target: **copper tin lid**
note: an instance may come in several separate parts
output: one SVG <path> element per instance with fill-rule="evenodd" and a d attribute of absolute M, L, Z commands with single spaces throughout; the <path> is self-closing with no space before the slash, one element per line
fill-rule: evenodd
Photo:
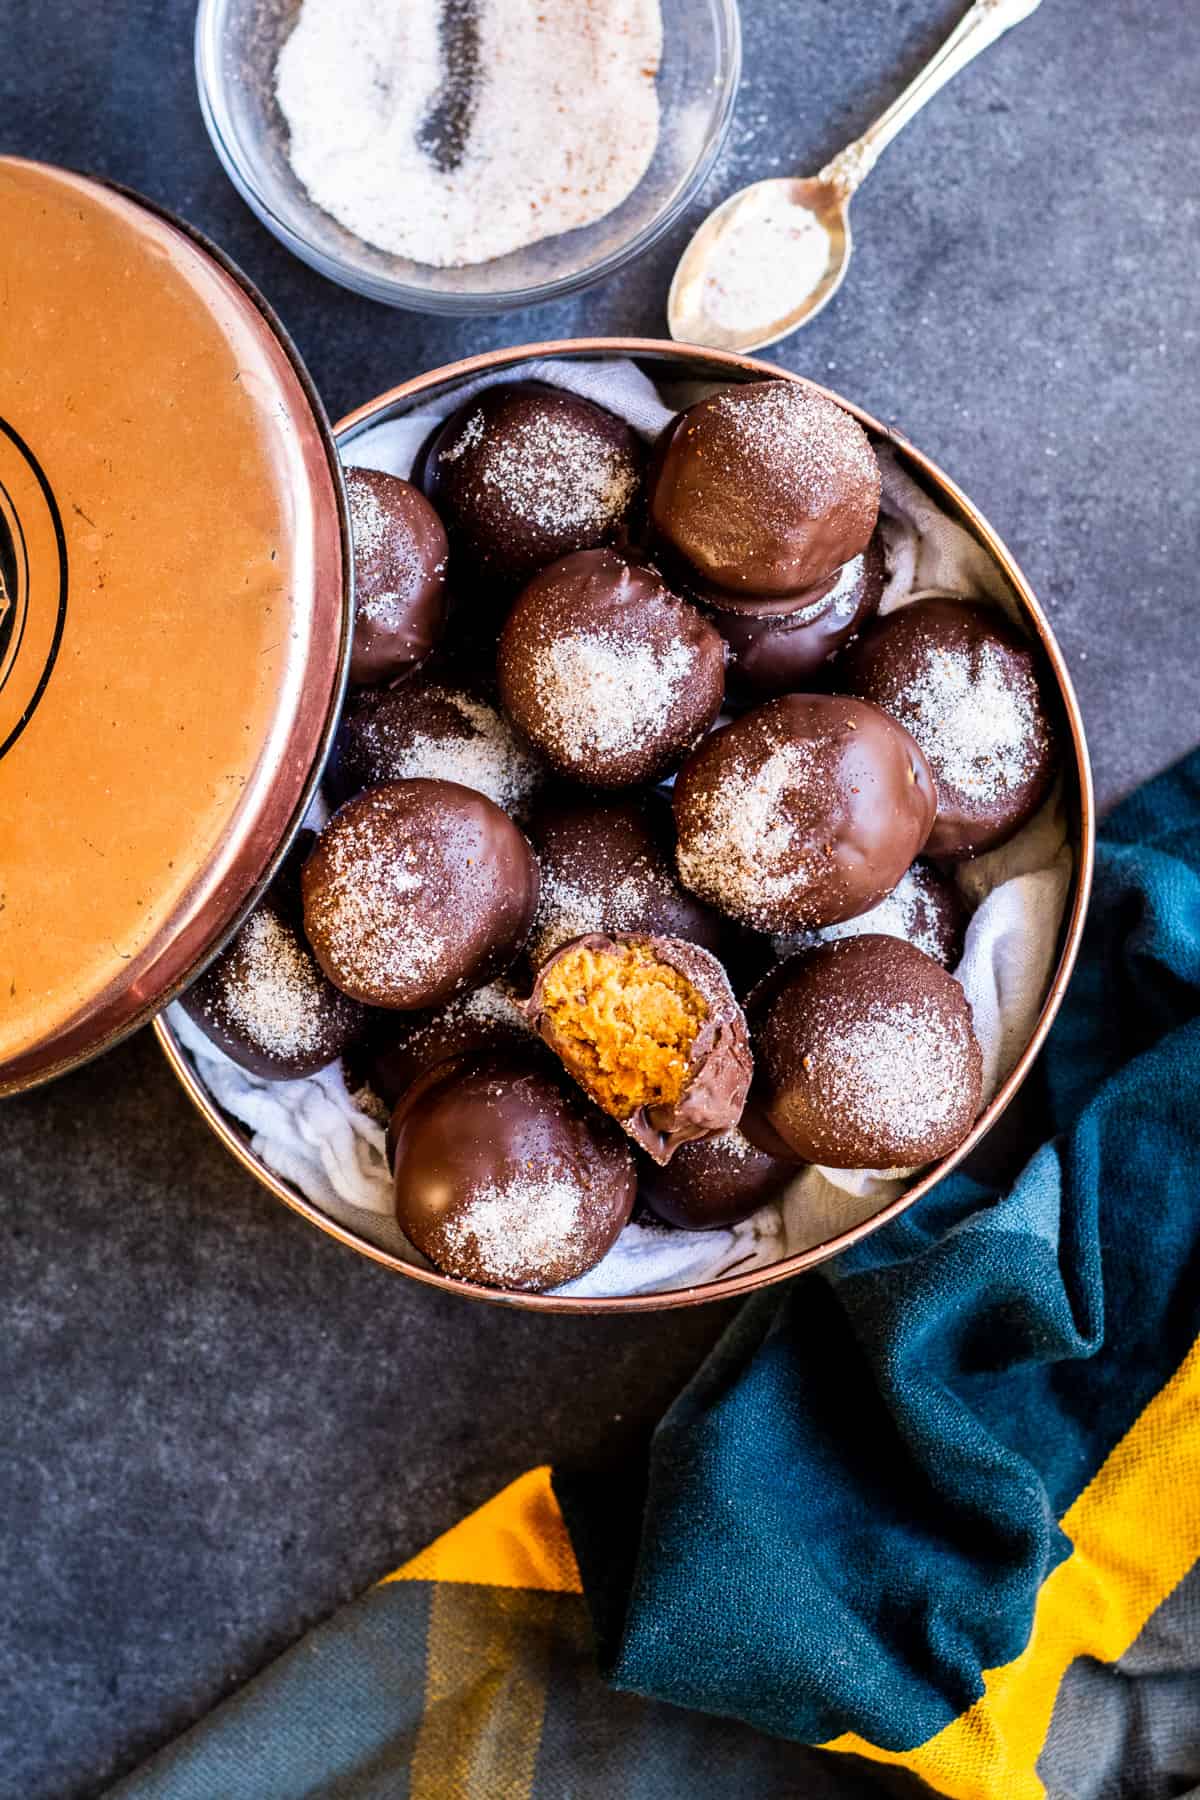
<path fill-rule="evenodd" d="M 130 196 L 61 170 L 0 158 L 0 565 L 0 1094 L 33 1084 L 103 1048 L 144 1020 L 192 976 L 236 924 L 270 875 L 310 796 L 341 701 L 351 616 L 345 511 L 337 459 L 321 409 L 277 323 L 237 274 L 188 231 Z"/>

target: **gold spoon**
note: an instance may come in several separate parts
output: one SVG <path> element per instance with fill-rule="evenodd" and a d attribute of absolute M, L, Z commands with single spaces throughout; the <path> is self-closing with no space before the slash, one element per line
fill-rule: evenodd
<path fill-rule="evenodd" d="M 679 263 L 668 295 L 668 325 L 673 339 L 721 349 L 750 353 L 778 341 L 818 314 L 844 281 L 852 250 L 848 203 L 884 148 L 948 80 L 1009 29 L 1035 11 L 1041 0 L 977 0 L 913 81 L 874 123 L 811 179 L 777 178 L 760 181 L 735 193 L 711 213 L 692 238 Z"/>

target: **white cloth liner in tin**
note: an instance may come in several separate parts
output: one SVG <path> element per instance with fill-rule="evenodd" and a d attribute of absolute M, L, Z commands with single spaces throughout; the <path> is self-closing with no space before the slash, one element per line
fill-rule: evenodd
<path fill-rule="evenodd" d="M 1032 1032 L 1050 980 L 1073 864 L 1058 792 L 1008 845 L 961 868 L 958 881 L 975 907 L 958 976 L 968 996 L 984 1057 L 984 1098 L 989 1100 L 1015 1063 Z M 336 1065 L 306 1080 L 266 1083 L 233 1064 L 175 1005 L 168 1014 L 202 1081 L 221 1107 L 248 1129 L 255 1154 L 332 1218 L 386 1248 L 419 1262 L 392 1219 L 382 1129 L 354 1106 Z M 870 1216 L 903 1189 L 904 1179 L 892 1173 L 811 1169 L 799 1175 L 781 1200 L 735 1228 L 694 1234 L 631 1224 L 602 1264 L 560 1291 L 579 1295 L 621 1295 L 696 1286 L 810 1247 Z M 1008 586 L 984 550 L 913 483 L 885 449 L 881 454 L 889 577 L 881 607 L 886 613 L 931 590 L 992 601 L 1016 617 Z M 623 416 L 646 438 L 654 436 L 675 410 L 712 387 L 671 388 L 669 407 L 645 374 L 629 361 L 530 362 L 505 372 L 504 379 L 540 379 L 584 394 Z M 490 378 L 459 388 L 429 409 L 387 422 L 357 436 L 345 451 L 347 462 L 405 475 L 435 422 L 486 384 Z"/>

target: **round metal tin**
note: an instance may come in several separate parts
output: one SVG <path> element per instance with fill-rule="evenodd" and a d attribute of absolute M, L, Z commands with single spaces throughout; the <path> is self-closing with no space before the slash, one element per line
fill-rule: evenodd
<path fill-rule="evenodd" d="M 1061 1005 L 1079 950 L 1091 886 L 1095 846 L 1095 817 L 1091 773 L 1081 714 L 1066 664 L 1044 612 L 1009 551 L 962 491 L 899 431 L 890 429 L 836 393 L 820 389 L 853 414 L 874 437 L 891 445 L 908 473 L 985 549 L 1008 583 L 1030 631 L 1043 650 L 1056 687 L 1063 723 L 1064 784 L 1076 864 L 1061 931 L 1057 962 L 1041 1013 L 1022 1055 L 963 1143 L 949 1156 L 922 1173 L 906 1191 L 872 1217 L 776 1263 L 700 1285 L 641 1295 L 578 1297 L 500 1290 L 459 1280 L 407 1263 L 330 1217 L 269 1168 L 252 1150 L 246 1134 L 224 1114 L 203 1085 L 165 1018 L 154 1022 L 163 1050 L 193 1104 L 239 1163 L 276 1197 L 332 1237 L 409 1279 L 475 1299 L 533 1311 L 594 1314 L 653 1311 L 736 1297 L 789 1278 L 837 1254 L 889 1222 L 930 1191 L 980 1145 L 1023 1084 Z M 364 430 L 413 410 L 482 375 L 497 374 L 530 358 L 634 357 L 663 379 L 736 381 L 769 377 L 798 381 L 803 378 L 758 359 L 670 342 L 638 339 L 591 339 L 537 344 L 477 356 L 408 381 L 350 413 L 336 428 L 339 444 L 348 449 Z"/>
<path fill-rule="evenodd" d="M 109 1046 L 161 1007 L 216 951 L 268 881 L 313 791 L 340 705 L 352 614 L 347 517 L 337 454 L 320 404 L 279 324 L 242 276 L 194 233 L 134 196 L 71 172 L 0 157 L 0 320 L 0 1094 L 35 1084 Z"/>

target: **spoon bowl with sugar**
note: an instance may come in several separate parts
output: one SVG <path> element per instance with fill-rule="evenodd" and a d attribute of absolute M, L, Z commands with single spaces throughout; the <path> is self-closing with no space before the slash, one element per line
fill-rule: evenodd
<path fill-rule="evenodd" d="M 735 193 L 709 215 L 690 241 L 676 269 L 668 297 L 668 327 L 674 340 L 747 354 L 779 341 L 813 318 L 828 304 L 846 277 L 852 250 L 849 202 L 889 142 L 950 79 L 1005 32 L 1034 12 L 1041 0 L 977 0 L 907 88 L 864 133 L 832 159 L 814 178 L 766 178 Z"/>

